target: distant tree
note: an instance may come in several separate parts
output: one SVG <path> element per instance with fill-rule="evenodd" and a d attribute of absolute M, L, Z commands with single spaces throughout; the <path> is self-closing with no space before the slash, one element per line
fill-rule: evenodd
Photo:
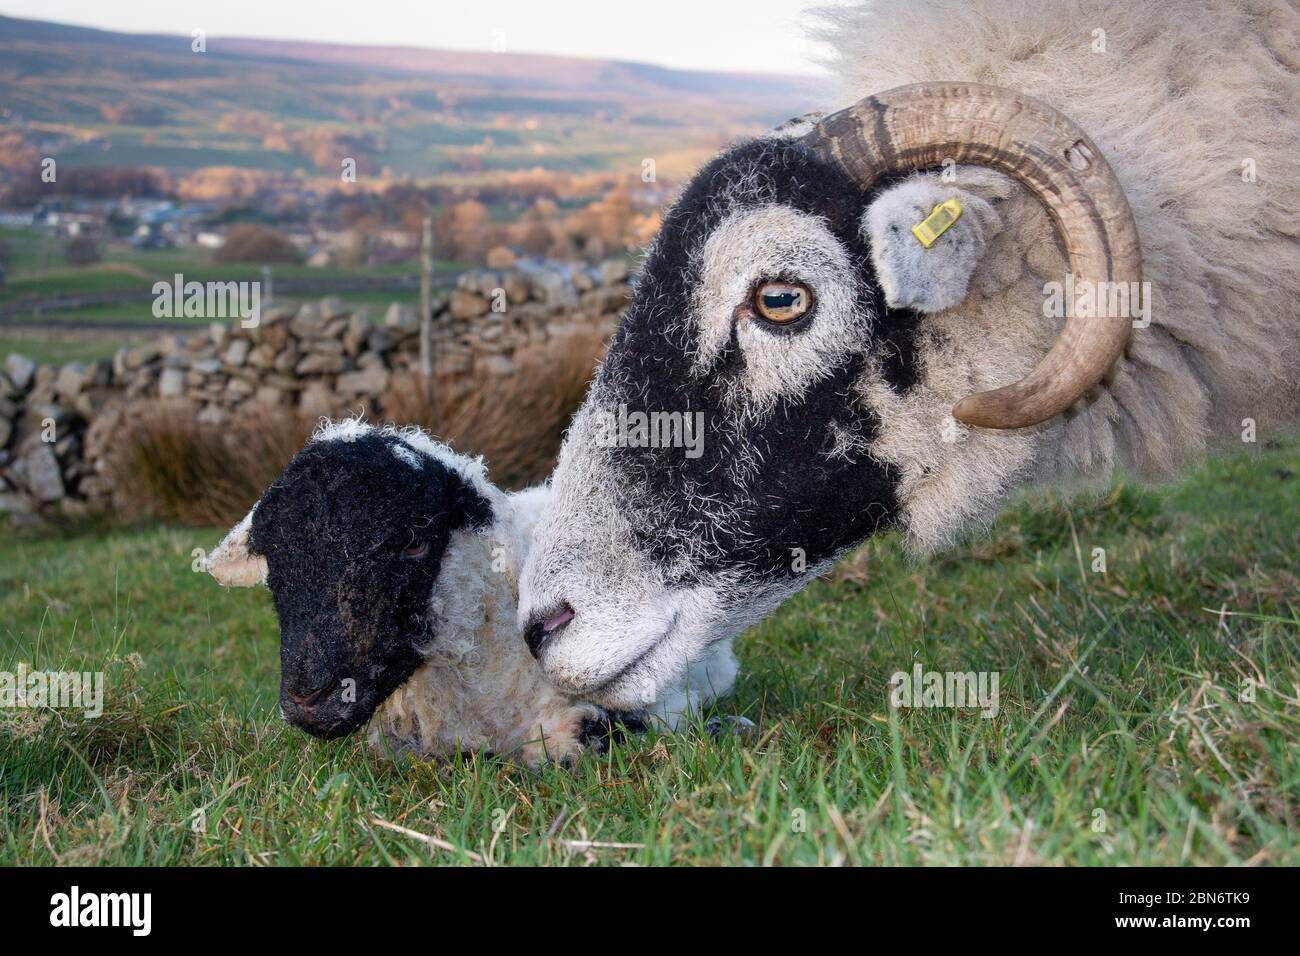
<path fill-rule="evenodd" d="M 399 223 L 405 228 L 418 231 L 425 216 L 431 213 L 438 200 L 430 195 L 433 190 L 420 188 L 411 184 L 399 183 L 388 188 L 378 196 L 384 221 L 388 222 Z"/>
<path fill-rule="evenodd" d="M 113 124 L 139 126 L 155 126 L 167 122 L 167 112 L 158 106 L 135 103 L 115 103 L 113 104 L 100 104 L 99 111 L 104 120 Z"/>
<path fill-rule="evenodd" d="M 380 220 L 377 210 L 369 203 L 360 199 L 356 202 L 341 206 L 339 210 L 339 223 L 346 228 L 373 228 L 379 224 Z"/>
<path fill-rule="evenodd" d="M 14 249 L 11 243 L 4 240 L 0 240 L 0 267 L 7 266 L 13 262 Z"/>
<path fill-rule="evenodd" d="M 550 247 L 552 240 L 552 232 L 547 224 L 539 222 L 530 222 L 523 224 L 520 234 L 519 244 L 527 253 L 537 256 L 545 255 Z"/>
<path fill-rule="evenodd" d="M 97 244 L 90 236 L 79 235 L 68 240 L 64 247 L 64 257 L 67 264 L 79 267 L 85 266 L 99 262 L 102 258 Z"/>
<path fill-rule="evenodd" d="M 302 258 L 297 248 L 288 238 L 273 230 L 249 223 L 232 226 L 227 234 L 225 243 L 214 253 L 214 261 L 224 263 L 240 262 L 255 263 L 298 263 Z"/>
<path fill-rule="evenodd" d="M 6 203 L 14 205 L 29 205 L 54 197 L 72 197 L 92 199 L 119 199 L 123 197 L 148 198 L 162 198 L 169 194 L 169 186 L 164 173 L 141 167 L 59 167 L 57 181 L 52 183 L 42 180 L 40 165 L 34 165 L 19 176 L 5 198 Z"/>
<path fill-rule="evenodd" d="M 496 244 L 490 225 L 490 212 L 483 203 L 473 200 L 464 200 L 444 209 L 434 221 L 434 252 L 438 258 L 471 261 L 480 261 L 490 247 Z"/>
<path fill-rule="evenodd" d="M 637 216 L 631 197 L 625 186 L 621 185 L 605 195 L 569 216 L 566 225 L 567 232 L 588 258 L 602 258 L 628 246 L 631 228 Z"/>

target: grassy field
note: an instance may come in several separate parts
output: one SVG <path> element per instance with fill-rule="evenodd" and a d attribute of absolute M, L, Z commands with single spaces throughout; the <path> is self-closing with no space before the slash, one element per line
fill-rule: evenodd
<path fill-rule="evenodd" d="M 43 335 L 34 333 L 0 333 L 0 360 L 12 353 L 19 353 L 43 364 L 62 364 L 74 361 L 88 363 L 101 359 L 111 359 L 119 347 L 129 342 L 128 337 L 70 339 L 56 337 L 52 334 Z"/>
<path fill-rule="evenodd" d="M 253 263 L 213 263 L 210 251 L 194 248 L 141 251 L 120 239 L 103 245 L 104 262 L 82 267 L 67 266 L 62 255 L 61 244 L 32 227 L 0 227 L 0 237 L 15 250 L 15 260 L 9 266 L 6 284 L 0 287 L 0 306 L 13 306 L 39 298 L 122 292 L 150 295 L 155 282 L 172 282 L 176 273 L 182 273 L 187 281 L 253 281 L 262 279 L 261 267 Z M 276 264 L 273 269 L 274 280 L 371 279 L 412 275 L 419 271 L 417 262 L 320 269 L 299 264 Z M 62 311 L 47 309 L 41 314 L 47 318 L 79 318 L 91 321 L 157 322 L 151 311 L 151 300 Z M 435 274 L 452 277 L 466 267 L 462 263 L 439 261 L 435 263 Z M 419 296 L 414 290 L 394 290 L 399 296 L 405 291 L 414 302 Z M 366 294 L 380 296 L 387 293 L 377 290 Z"/>
<path fill-rule="evenodd" d="M 1067 505 L 1048 497 L 1022 501 L 988 535 L 941 559 L 911 564 L 893 537 L 879 539 L 739 641 L 743 677 L 722 712 L 744 713 L 761 725 L 754 741 L 712 740 L 702 731 L 635 739 L 572 770 L 527 771 L 498 758 L 473 758 L 450 765 L 392 764 L 370 756 L 355 738 L 326 745 L 285 726 L 275 713 L 278 664 L 275 620 L 266 591 L 224 591 L 191 567 L 193 548 L 211 548 L 221 532 L 152 526 L 40 538 L 8 529 L 0 539 L 0 668 L 105 669 L 109 686 L 102 718 L 19 710 L 0 712 L 0 863 L 243 864 L 525 863 L 1300 864 L 1300 579 L 1300 449 L 1294 442 L 1209 465 L 1182 485 L 1151 491 L 1118 486 L 1105 497 Z M 890 709 L 887 681 L 918 662 L 928 670 L 991 671 L 1000 675 L 999 711 L 991 720 L 970 709 Z M 1094 548 L 1104 548 L 1107 571 L 1093 571 Z"/>
<path fill-rule="evenodd" d="M 85 267 L 69 267 L 63 263 L 61 243 L 30 227 L 0 227 L 0 237 L 15 251 L 5 284 L 0 287 L 0 308 L 15 307 L 43 298 L 108 293 L 133 293 L 149 296 L 156 281 L 172 282 L 175 274 L 182 273 L 187 281 L 254 281 L 262 279 L 260 266 L 249 264 L 218 264 L 211 261 L 211 253 L 194 248 L 150 251 L 136 250 L 120 239 L 105 246 L 105 261 Z M 38 313 L 26 309 L 11 319 L 21 330 L 0 322 L 0 358 L 14 351 L 42 361 L 57 364 L 111 357 L 117 349 L 157 335 L 149 329 L 160 322 L 152 311 L 152 298 L 71 308 L 45 308 Z M 394 284 L 355 291 L 307 293 L 286 292 L 282 285 L 275 301 L 289 305 L 331 294 L 348 303 L 366 306 L 372 321 L 381 321 L 389 304 L 395 302 L 419 306 L 419 289 Z M 381 280 L 414 274 L 419 266 L 414 263 L 323 268 L 282 264 L 274 267 L 273 278 L 278 282 L 353 279 Z M 462 262 L 436 261 L 435 274 L 441 278 L 451 278 L 466 268 Z M 178 317 L 161 321 L 204 328 L 210 319 Z"/>

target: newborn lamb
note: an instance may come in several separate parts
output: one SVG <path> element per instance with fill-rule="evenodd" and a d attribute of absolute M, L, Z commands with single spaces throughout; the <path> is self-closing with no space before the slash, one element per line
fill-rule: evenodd
<path fill-rule="evenodd" d="M 206 569 L 224 586 L 269 586 L 281 633 L 280 713 L 291 723 L 317 737 L 337 739 L 367 724 L 367 741 L 376 751 L 431 757 L 481 749 L 511 755 L 532 766 L 548 758 L 567 761 L 587 749 L 602 748 L 616 720 L 633 727 L 647 717 L 674 728 L 684 714 L 729 691 L 738 667 L 726 645 L 689 668 L 684 685 L 670 690 L 644 715 L 610 714 L 593 705 L 570 699 L 547 683 L 525 643 L 517 622 L 518 576 L 549 491 L 543 486 L 508 495 L 489 483 L 483 461 L 459 455 L 417 429 L 377 428 L 354 419 L 324 424 L 253 507 L 209 556 Z"/>

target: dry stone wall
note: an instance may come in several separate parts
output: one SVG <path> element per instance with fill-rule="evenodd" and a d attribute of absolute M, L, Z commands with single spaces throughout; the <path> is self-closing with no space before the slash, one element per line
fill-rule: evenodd
<path fill-rule="evenodd" d="M 0 372 L 0 509 L 21 521 L 37 521 L 52 511 L 75 512 L 112 499 L 104 460 L 123 408 L 147 399 L 173 399 L 202 422 L 219 426 L 248 403 L 297 408 L 309 415 L 327 415 L 368 405 L 387 388 L 393 375 L 419 368 L 419 321 L 418 309 L 394 302 L 381 316 L 331 297 L 294 306 L 274 305 L 264 308 L 255 327 L 238 321 L 221 322 L 120 349 L 112 360 L 43 366 L 20 354 L 9 354 Z M 630 292 L 627 264 L 613 259 L 594 269 L 477 271 L 461 274 L 455 288 L 434 298 L 434 356 L 439 375 L 509 376 L 519 352 L 587 327 L 611 332 Z"/>

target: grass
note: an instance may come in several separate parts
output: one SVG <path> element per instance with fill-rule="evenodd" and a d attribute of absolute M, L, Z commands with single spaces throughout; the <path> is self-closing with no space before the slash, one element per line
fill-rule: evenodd
<path fill-rule="evenodd" d="M 224 591 L 191 568 L 195 548 L 211 548 L 221 533 L 152 525 L 38 538 L 12 530 L 0 538 L 0 668 L 104 669 L 109 685 L 103 717 L 89 721 L 66 712 L 0 711 L 0 863 L 242 864 L 537 863 L 1296 864 L 1300 783 L 1300 580 L 1300 448 L 1291 443 L 1210 464 L 1179 486 L 1148 491 L 1119 486 L 1103 498 L 1065 504 L 1050 497 L 1021 501 L 986 535 L 943 559 L 911 564 L 893 537 L 880 538 L 739 640 L 743 675 L 725 709 L 760 721 L 758 739 L 713 741 L 697 730 L 635 740 L 569 770 L 530 772 L 499 759 L 474 756 L 451 765 L 391 764 L 368 754 L 358 740 L 318 743 L 285 726 L 275 714 L 278 662 L 275 620 L 267 591 Z M 889 708 L 886 682 L 918 661 L 929 670 L 996 671 L 1000 678 L 1000 710 L 992 720 L 970 710 Z M 1107 572 L 1092 571 L 1094 548 L 1105 549 Z"/>
<path fill-rule="evenodd" d="M 67 265 L 62 254 L 65 240 L 51 236 L 45 229 L 29 226 L 0 226 L 0 240 L 6 241 L 13 251 L 13 261 L 6 267 L 7 281 L 0 289 L 0 304 L 12 304 L 31 296 L 57 296 L 119 291 L 149 292 L 156 281 L 171 282 L 177 272 L 183 274 L 186 281 L 259 280 L 262 276 L 261 266 L 255 263 L 214 263 L 212 251 L 192 246 L 159 250 L 142 250 L 132 247 L 126 238 L 98 242 L 104 261 L 81 267 Z M 274 279 L 368 278 L 417 274 L 420 265 L 414 258 L 407 262 L 321 268 L 300 264 L 277 263 L 273 268 Z M 438 276 L 455 275 L 467 267 L 462 263 L 440 260 L 433 265 Z"/>
<path fill-rule="evenodd" d="M 0 362 L 11 353 L 22 354 L 42 364 L 63 364 L 74 361 L 88 363 L 101 359 L 111 359 L 122 343 L 116 340 L 108 340 L 99 338 L 71 339 L 52 338 L 35 335 L 2 335 L 0 339 Z"/>
<path fill-rule="evenodd" d="M 121 239 L 108 246 L 105 261 L 81 267 L 68 266 L 58 257 L 46 268 L 12 269 L 0 291 L 0 305 L 11 305 L 42 297 L 88 295 L 100 293 L 127 292 L 151 296 L 154 284 L 159 281 L 171 284 L 178 272 L 188 281 L 257 281 L 262 279 L 261 266 L 248 263 L 215 263 L 208 252 L 192 248 L 179 250 L 141 251 L 132 249 Z M 273 280 L 372 279 L 415 275 L 419 270 L 419 262 L 411 262 L 351 267 L 315 267 L 299 264 L 275 264 L 272 274 Z M 151 299 L 142 303 L 126 303 L 121 306 L 127 318 L 136 317 L 144 321 L 156 321 L 150 313 Z M 464 270 L 465 264 L 443 260 L 435 263 L 434 272 L 437 277 L 453 276 Z M 55 314 L 56 310 L 47 308 L 46 314 Z M 383 290 L 366 290 L 378 295 Z M 76 313 L 90 309 L 67 310 Z"/>

